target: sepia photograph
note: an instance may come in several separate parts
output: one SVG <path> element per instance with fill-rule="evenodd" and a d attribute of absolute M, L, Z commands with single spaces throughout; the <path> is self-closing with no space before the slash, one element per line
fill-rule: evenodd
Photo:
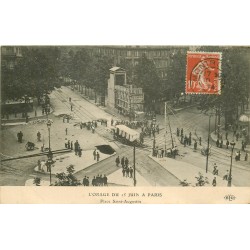
<path fill-rule="evenodd" d="M 250 107 L 249 103 L 250 91 L 250 47 L 246 46 L 117 46 L 1 46 L 1 165 L 0 186 L 56 186 L 105 187 L 114 189 L 118 187 L 192 187 L 196 189 L 200 187 L 250 187 L 249 137 L 250 121 Z"/>

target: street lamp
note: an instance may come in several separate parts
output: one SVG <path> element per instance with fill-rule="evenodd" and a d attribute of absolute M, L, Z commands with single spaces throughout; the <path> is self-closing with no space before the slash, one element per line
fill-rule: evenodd
<path fill-rule="evenodd" d="M 230 143 L 231 147 L 232 145 L 231 156 L 231 161 L 229 174 L 228 179 L 228 187 L 231 187 L 232 177 L 232 163 L 233 155 L 234 147 L 236 143 L 233 141 L 231 142 Z"/>
<path fill-rule="evenodd" d="M 209 154 L 210 140 L 210 130 L 211 118 L 212 114 L 209 114 L 209 128 L 208 135 L 207 144 L 206 159 L 206 174 L 208 171 L 208 164 Z"/>
<path fill-rule="evenodd" d="M 47 125 L 49 136 L 49 151 L 47 156 L 48 158 L 47 165 L 48 163 L 50 174 L 50 186 L 51 184 L 51 166 L 53 162 L 52 157 L 53 159 L 53 155 L 51 151 L 50 136 L 50 131 L 51 125 L 52 125 L 50 121 L 48 119 Z"/>
<path fill-rule="evenodd" d="M 154 151 L 155 153 L 156 140 L 155 135 L 156 129 L 155 131 L 156 122 L 156 118 L 155 116 L 152 120 L 153 128 L 153 138 L 154 136 L 153 141 L 153 149 L 152 156 L 155 156 Z"/>
<path fill-rule="evenodd" d="M 134 163 L 133 161 L 134 167 L 133 165 L 134 169 L 134 186 L 136 186 L 136 174 L 135 161 L 135 151 L 136 149 L 134 144 L 133 152 L 133 156 L 134 160 L 133 158 Z"/>

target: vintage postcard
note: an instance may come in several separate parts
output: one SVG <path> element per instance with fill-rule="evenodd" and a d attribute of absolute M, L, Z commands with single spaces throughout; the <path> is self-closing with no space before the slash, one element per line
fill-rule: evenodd
<path fill-rule="evenodd" d="M 87 203 L 110 204 L 220 203 L 250 203 L 250 197 L 250 46 L 121 46 L 1 46 L 1 90 L 0 203 Z"/>

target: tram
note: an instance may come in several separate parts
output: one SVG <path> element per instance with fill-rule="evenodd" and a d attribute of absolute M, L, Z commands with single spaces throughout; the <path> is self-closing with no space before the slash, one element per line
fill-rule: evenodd
<path fill-rule="evenodd" d="M 114 129 L 113 128 L 114 134 L 114 139 L 115 139 L 125 144 L 133 146 L 142 146 L 141 136 L 140 132 L 138 132 L 135 130 L 130 128 L 125 125 L 116 125 Z"/>

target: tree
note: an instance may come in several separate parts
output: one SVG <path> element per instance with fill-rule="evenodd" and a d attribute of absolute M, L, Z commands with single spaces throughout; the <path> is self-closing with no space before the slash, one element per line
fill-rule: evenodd
<path fill-rule="evenodd" d="M 186 60 L 187 48 L 183 48 L 174 49 L 170 50 L 170 55 L 169 64 L 167 68 L 166 77 L 166 83 L 164 87 L 163 91 L 165 95 L 169 92 L 170 92 L 169 97 L 172 98 L 176 97 L 178 101 L 178 99 L 181 95 L 181 93 L 185 93 L 185 86 L 186 66 Z"/>
<path fill-rule="evenodd" d="M 145 105 L 146 110 L 150 110 L 152 106 L 160 96 L 161 89 L 160 88 L 160 79 L 157 73 L 156 67 L 153 61 L 148 59 L 144 54 L 140 59 L 138 64 L 135 67 L 135 85 L 143 88 Z"/>
<path fill-rule="evenodd" d="M 74 167 L 75 166 L 71 165 L 66 168 L 66 173 L 63 172 L 59 173 L 56 174 L 56 178 L 58 179 L 55 183 L 54 185 L 57 186 L 76 186 L 81 185 L 80 181 L 78 180 L 77 179 L 73 174 L 75 172 Z"/>
<path fill-rule="evenodd" d="M 22 47 L 22 58 L 20 59 L 12 70 L 4 69 L 2 67 L 2 90 L 4 93 L 4 99 L 13 98 L 19 98 L 25 95 L 31 96 L 35 96 L 39 97 L 43 92 L 51 89 L 58 83 L 59 75 L 59 63 L 61 54 L 59 48 L 55 47 Z"/>
<path fill-rule="evenodd" d="M 247 105 L 247 101 L 249 97 L 249 81 L 250 83 L 249 64 L 248 57 L 246 56 L 249 52 L 249 48 L 245 47 L 205 47 L 200 49 L 204 51 L 222 52 L 222 59 L 221 82 L 221 95 L 203 95 L 198 97 L 200 101 L 199 107 L 197 107 L 203 111 L 206 111 L 210 109 L 214 109 L 219 119 L 221 114 L 225 116 L 225 128 L 227 129 L 228 125 L 234 123 L 234 121 L 238 119 L 239 113 L 239 107 L 241 107 L 241 112 L 244 112 L 245 106 Z"/>

